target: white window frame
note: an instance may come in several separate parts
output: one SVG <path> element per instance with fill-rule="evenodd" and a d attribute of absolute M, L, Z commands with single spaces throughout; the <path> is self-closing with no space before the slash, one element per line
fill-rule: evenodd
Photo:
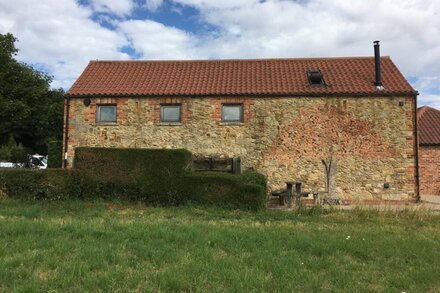
<path fill-rule="evenodd" d="M 98 104 L 97 107 L 96 122 L 101 124 L 110 123 L 117 123 L 117 105 L 115 104 Z M 114 108 L 115 110 L 115 115 L 114 120 L 101 120 L 101 109 L 103 109 L 104 108 Z"/>
<path fill-rule="evenodd" d="M 224 103 L 226 104 L 222 104 L 221 115 L 221 121 L 224 123 L 243 123 L 244 121 L 244 117 L 243 104 L 241 103 Z M 227 107 L 239 107 L 240 111 L 239 112 L 239 116 L 240 116 L 238 120 L 229 120 L 225 119 L 224 114 L 224 108 Z"/>
<path fill-rule="evenodd" d="M 181 123 L 182 115 L 182 111 L 181 104 L 161 104 L 160 107 L 160 122 L 163 123 Z M 179 112 L 179 115 L 177 120 L 175 120 L 165 119 L 164 114 L 164 110 L 167 108 L 178 108 Z"/>

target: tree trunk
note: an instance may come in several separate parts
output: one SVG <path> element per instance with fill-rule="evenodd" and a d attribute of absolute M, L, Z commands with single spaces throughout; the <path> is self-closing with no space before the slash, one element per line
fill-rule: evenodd
<path fill-rule="evenodd" d="M 326 191 L 328 192 L 328 196 L 331 198 L 337 198 L 336 187 L 336 180 L 337 164 L 337 160 L 334 155 L 330 155 L 330 157 L 325 160 L 322 160 L 322 164 L 323 163 L 325 168 L 326 186 Z"/>

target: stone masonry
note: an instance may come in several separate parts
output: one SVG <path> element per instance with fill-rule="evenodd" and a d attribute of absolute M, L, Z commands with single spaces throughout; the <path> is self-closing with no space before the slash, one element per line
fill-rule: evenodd
<path fill-rule="evenodd" d="M 336 185 L 338 196 L 348 200 L 408 200 L 414 198 L 416 190 L 415 176 L 414 101 L 413 97 L 263 97 L 143 98 L 92 98 L 90 106 L 85 106 L 81 98 L 70 98 L 67 161 L 67 167 L 72 167 L 75 147 L 162 148 L 186 148 L 196 156 L 217 157 L 241 157 L 242 169 L 252 168 L 266 175 L 271 190 L 285 187 L 285 181 L 302 181 L 305 190 L 325 190 L 325 175 L 322 160 L 332 157 L 337 158 Z M 221 123 L 221 107 L 222 103 L 242 103 L 244 111 L 244 123 Z M 177 124 L 161 123 L 159 118 L 160 104 L 182 104 L 182 122 Z M 98 104 L 117 104 L 117 124 L 96 124 L 96 110 Z"/>

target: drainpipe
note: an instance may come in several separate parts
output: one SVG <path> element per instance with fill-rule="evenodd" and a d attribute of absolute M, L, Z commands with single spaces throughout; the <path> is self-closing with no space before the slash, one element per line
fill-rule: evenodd
<path fill-rule="evenodd" d="M 63 167 L 66 168 L 67 168 L 67 158 L 68 142 L 68 138 L 69 120 L 69 114 L 70 104 L 70 100 L 69 96 L 65 95 L 66 101 L 66 111 L 65 122 L 64 139 L 64 143 L 63 162 Z"/>
<path fill-rule="evenodd" d="M 415 141 L 415 156 L 416 176 L 416 194 L 415 194 L 417 204 L 421 200 L 420 196 L 420 192 L 419 167 L 419 148 L 418 129 L 417 108 L 417 96 L 419 95 L 418 91 L 414 96 L 414 106 L 413 117 L 415 125 L 414 129 Z"/>

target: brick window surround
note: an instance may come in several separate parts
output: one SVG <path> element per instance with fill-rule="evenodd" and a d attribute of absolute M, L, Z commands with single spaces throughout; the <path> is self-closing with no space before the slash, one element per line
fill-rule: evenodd
<path fill-rule="evenodd" d="M 117 123 L 117 105 L 115 104 L 99 104 L 97 105 L 96 116 L 96 123 L 100 124 L 111 123 Z M 114 114 L 114 119 L 105 119 L 103 114 L 101 111 L 105 109 L 110 109 L 113 108 Z"/>
<path fill-rule="evenodd" d="M 181 104 L 176 103 L 174 104 L 161 104 L 160 107 L 160 122 L 169 123 L 181 123 L 182 117 L 182 108 Z M 171 115 L 176 114 L 174 113 L 172 114 L 166 112 L 173 109 L 177 109 L 178 110 L 178 114 L 177 119 L 174 119 L 174 117 L 165 117 L 170 114 L 171 114 Z"/>
<path fill-rule="evenodd" d="M 228 122 L 237 123 L 243 123 L 243 104 L 241 103 L 233 103 L 235 104 L 229 103 L 224 103 L 223 102 L 221 112 L 222 110 L 221 117 L 221 121 L 224 123 L 230 123 Z M 231 111 L 229 110 L 238 110 L 238 118 L 232 118 L 228 117 L 227 112 L 227 111 Z"/>

